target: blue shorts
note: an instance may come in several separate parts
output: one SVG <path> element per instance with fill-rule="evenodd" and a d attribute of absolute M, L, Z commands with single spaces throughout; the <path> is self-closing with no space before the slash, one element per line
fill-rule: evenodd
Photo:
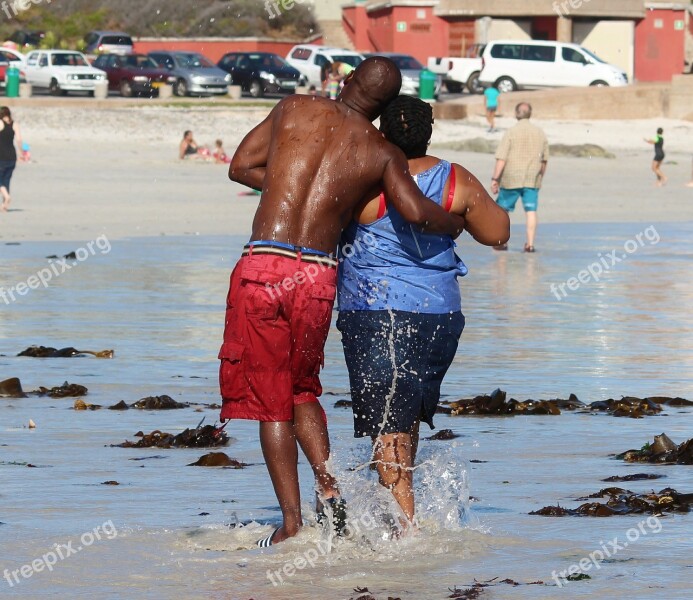
<path fill-rule="evenodd" d="M 497 204 L 502 208 L 508 212 L 512 212 L 514 210 L 517 200 L 521 198 L 524 209 L 527 212 L 537 211 L 539 188 L 524 187 L 511 189 L 501 188 L 497 200 Z"/>
<path fill-rule="evenodd" d="M 460 311 L 444 314 L 430 314 L 399 311 L 340 311 L 336 326 L 342 334 L 342 341 L 350 381 L 355 437 L 376 436 L 383 434 L 411 432 L 416 422 L 421 420 L 433 428 L 433 419 L 440 396 L 441 383 L 454 358 L 465 323 L 464 317 Z"/>

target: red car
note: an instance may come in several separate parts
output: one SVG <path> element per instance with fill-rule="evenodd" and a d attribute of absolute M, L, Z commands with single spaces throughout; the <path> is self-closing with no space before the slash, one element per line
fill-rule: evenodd
<path fill-rule="evenodd" d="M 119 90 L 122 96 L 129 97 L 135 94 L 158 95 L 158 88 L 168 84 L 175 83 L 175 78 L 167 71 L 162 69 L 148 55 L 138 54 L 121 55 L 115 54 L 102 54 L 91 64 L 96 68 L 106 72 L 109 83 L 109 90 Z"/>

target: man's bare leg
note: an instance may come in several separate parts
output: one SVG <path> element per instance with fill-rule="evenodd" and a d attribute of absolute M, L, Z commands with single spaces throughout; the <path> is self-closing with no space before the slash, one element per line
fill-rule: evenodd
<path fill-rule="evenodd" d="M 526 214 L 527 243 L 528 246 L 533 247 L 534 245 L 535 238 L 537 226 L 537 215 L 536 211 L 528 211 Z"/>
<path fill-rule="evenodd" d="M 330 451 L 329 437 L 322 407 L 318 402 L 309 402 L 294 406 L 294 434 L 313 470 L 315 477 L 319 494 L 325 499 L 339 496 L 339 492 L 335 478 L 329 472 L 326 465 Z"/>
<path fill-rule="evenodd" d="M 283 525 L 273 536 L 272 543 L 278 543 L 297 534 L 302 525 L 300 505 L 300 493 L 297 462 L 298 458 L 298 451 L 293 422 L 260 422 L 260 442 L 269 473 L 283 515 Z"/>
<path fill-rule="evenodd" d="M 412 435 L 408 433 L 396 433 L 382 435 L 375 439 L 373 459 L 376 463 L 381 485 L 389 489 L 400 506 L 408 521 L 404 526 L 408 526 L 413 522 L 415 509 L 413 486 L 413 456 Z"/>

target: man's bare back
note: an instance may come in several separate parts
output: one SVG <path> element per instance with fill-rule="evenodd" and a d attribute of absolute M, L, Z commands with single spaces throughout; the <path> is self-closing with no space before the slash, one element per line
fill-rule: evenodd
<path fill-rule="evenodd" d="M 384 189 L 387 197 L 407 220 L 432 231 L 453 234 L 460 233 L 464 220 L 447 214 L 437 205 L 424 197 L 410 176 L 407 162 L 403 153 L 387 141 L 371 122 L 381 107 L 361 101 L 363 91 L 357 82 L 348 83 L 337 101 L 316 97 L 295 95 L 282 100 L 264 121 L 248 134 L 235 153 L 229 172 L 229 178 L 263 191 L 253 225 L 252 240 L 271 240 L 315 249 L 330 253 L 335 251 L 341 232 L 353 216 L 354 210 L 365 196 L 375 189 Z"/>

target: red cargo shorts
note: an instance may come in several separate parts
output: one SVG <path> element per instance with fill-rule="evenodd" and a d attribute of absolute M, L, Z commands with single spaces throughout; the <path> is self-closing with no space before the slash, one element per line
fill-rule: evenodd
<path fill-rule="evenodd" d="M 224 342 L 219 353 L 220 364 L 220 385 L 222 400 L 221 419 L 246 419 L 262 421 L 293 421 L 294 405 L 317 401 L 322 389 L 318 374 L 324 362 L 324 347 L 329 330 L 336 290 L 336 261 L 329 259 L 318 260 L 314 257 L 298 254 L 292 257 L 269 253 L 253 253 L 249 255 L 241 258 L 232 273 L 227 301 Z"/>

